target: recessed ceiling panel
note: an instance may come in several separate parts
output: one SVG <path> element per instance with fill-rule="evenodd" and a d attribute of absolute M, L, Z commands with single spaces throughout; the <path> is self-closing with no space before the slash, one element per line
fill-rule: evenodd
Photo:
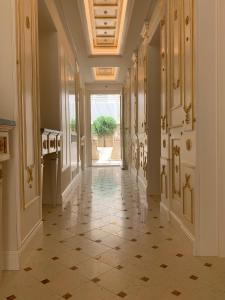
<path fill-rule="evenodd" d="M 118 71 L 118 68 L 114 67 L 95 67 L 94 69 L 93 67 L 94 75 L 96 80 L 105 81 L 111 81 L 116 79 Z"/>
<path fill-rule="evenodd" d="M 117 5 L 118 4 L 118 0 L 94 0 L 93 3 L 94 1 L 94 5 Z"/>
<path fill-rule="evenodd" d="M 116 55 L 120 54 L 121 50 L 121 44 L 122 38 L 124 31 L 124 27 L 127 8 L 127 4 L 128 0 L 84 0 L 86 17 L 88 26 L 89 39 L 91 51 L 94 55 L 98 54 L 103 55 L 111 55 L 115 54 Z"/>

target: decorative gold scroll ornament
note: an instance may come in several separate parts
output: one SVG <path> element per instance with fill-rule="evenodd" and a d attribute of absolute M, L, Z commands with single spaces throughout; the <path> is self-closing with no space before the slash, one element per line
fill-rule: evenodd
<path fill-rule="evenodd" d="M 30 20 L 28 16 L 26 18 L 26 28 L 29 29 L 30 29 L 31 25 L 30 24 Z"/>
<path fill-rule="evenodd" d="M 191 120 L 191 118 L 190 113 L 192 108 L 192 104 L 189 104 L 187 107 L 185 104 L 184 109 L 184 111 L 186 115 L 185 118 L 186 125 L 187 124 L 189 124 Z"/>
<path fill-rule="evenodd" d="M 173 146 L 173 154 L 176 156 L 180 155 L 180 147 L 177 146 L 177 144 L 174 148 Z"/>
<path fill-rule="evenodd" d="M 192 147 L 192 144 L 191 139 L 187 139 L 186 142 L 186 147 L 187 151 L 190 151 Z"/>
<path fill-rule="evenodd" d="M 33 180 L 33 167 L 31 166 L 32 167 L 27 167 L 27 174 L 28 178 L 27 176 L 27 182 L 29 186 L 29 188 L 32 188 Z"/>
<path fill-rule="evenodd" d="M 165 195 L 167 199 L 167 181 L 166 166 L 164 165 L 162 165 L 162 170 L 160 178 L 161 176 L 161 195 L 163 192 L 163 176 L 165 179 Z"/>
<path fill-rule="evenodd" d="M 161 126 L 162 130 L 165 130 L 166 128 L 166 115 L 162 116 L 161 117 Z"/>
<path fill-rule="evenodd" d="M 189 191 L 191 194 L 191 213 L 190 220 L 188 217 L 189 221 L 193 224 L 193 220 L 194 222 L 193 217 L 193 187 L 192 189 L 190 181 L 191 179 L 191 175 L 187 174 L 185 174 L 185 185 L 183 187 L 183 202 L 184 200 L 184 196 L 185 190 L 189 190 Z M 183 214 L 185 215 L 184 205 L 183 208 Z"/>

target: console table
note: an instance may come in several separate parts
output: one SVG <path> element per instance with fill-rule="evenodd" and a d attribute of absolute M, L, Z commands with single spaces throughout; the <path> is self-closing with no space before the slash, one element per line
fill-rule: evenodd
<path fill-rule="evenodd" d="M 61 183 L 60 164 L 61 142 L 61 133 L 60 131 L 43 128 L 41 130 L 41 152 L 42 158 L 41 156 L 42 162 L 42 203 L 44 204 L 56 206 L 59 202 L 61 198 Z"/>
<path fill-rule="evenodd" d="M 1 272 L 3 268 L 3 263 L 1 255 L 2 251 L 2 238 L 3 234 L 2 221 L 2 212 L 3 214 L 2 207 L 3 183 L 4 179 L 3 172 L 3 166 L 4 162 L 10 159 L 10 150 L 9 135 L 9 131 L 13 129 L 16 125 L 14 121 L 4 119 L 0 119 L 0 280 L 1 278 Z"/>

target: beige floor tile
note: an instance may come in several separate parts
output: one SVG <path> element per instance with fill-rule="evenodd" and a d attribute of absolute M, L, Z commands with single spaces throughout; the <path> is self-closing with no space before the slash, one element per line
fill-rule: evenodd
<path fill-rule="evenodd" d="M 168 223 L 165 217 L 160 215 L 159 201 L 153 198 L 147 199 L 127 172 L 122 171 L 118 168 L 96 168 L 90 169 L 83 173 L 81 183 L 72 191 L 63 207 L 54 207 L 47 206 L 43 208 L 44 228 L 31 243 L 24 254 L 21 271 L 13 272 L 4 272 L 3 281 L 0 287 L 0 299 L 4 300 L 14 295 L 16 300 L 57 300 L 61 299 L 92 300 L 113 300 L 117 299 L 142 300 L 168 300 L 172 299 L 189 300 L 225 300 L 225 260 L 211 257 L 193 257 L 191 251 L 191 245 L 184 236 Z M 147 201 L 151 203 L 150 208 Z"/>
<path fill-rule="evenodd" d="M 99 276 L 104 273 L 112 269 L 113 267 L 103 263 L 99 261 L 92 258 L 88 260 L 79 264 L 78 265 L 80 272 L 86 277 L 91 280 L 92 279 Z"/>

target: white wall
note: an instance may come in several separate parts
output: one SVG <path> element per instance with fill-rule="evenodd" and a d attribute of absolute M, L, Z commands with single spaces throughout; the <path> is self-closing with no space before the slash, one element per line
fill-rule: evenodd
<path fill-rule="evenodd" d="M 217 7 L 218 1 L 204 0 L 195 1 L 196 17 L 196 89 L 197 111 L 197 176 L 198 197 L 199 201 L 196 208 L 196 255 L 218 255 L 218 192 L 217 188 L 218 176 L 217 170 L 218 168 L 217 145 L 217 123 L 218 95 L 217 91 L 218 85 L 217 53 L 217 44 L 218 40 L 217 27 Z"/>
<path fill-rule="evenodd" d="M 0 0 L 0 39 L 1 43 L 0 50 L 0 108 L 0 118 L 4 118 L 13 120 L 15 118 L 14 107 L 15 100 L 16 86 L 12 84 L 12 80 L 15 80 L 16 74 L 15 62 L 16 62 L 15 34 L 15 0 Z"/>
<path fill-rule="evenodd" d="M 150 177 L 148 189 L 150 194 L 156 195 L 160 195 L 160 165 L 161 143 L 161 105 L 160 107 L 161 99 L 161 86 L 160 84 L 161 80 L 160 65 L 161 67 L 160 56 L 160 50 L 159 45 L 155 45 L 149 47 L 149 61 L 148 65 L 149 71 L 149 86 L 148 110 L 149 129 L 150 128 L 148 143 L 149 149 L 149 179 Z"/>
<path fill-rule="evenodd" d="M 39 34 L 39 63 L 40 75 L 39 73 L 40 81 L 40 87 L 41 125 L 42 128 L 54 129 L 55 130 L 60 130 L 60 109 L 59 92 L 60 88 L 59 83 L 59 74 L 58 41 L 57 32 L 41 31 Z"/>
<path fill-rule="evenodd" d="M 219 252 L 220 256 L 225 256 L 225 0 L 219 0 L 218 3 L 218 57 L 218 197 L 219 203 L 218 207 L 219 225 Z"/>

